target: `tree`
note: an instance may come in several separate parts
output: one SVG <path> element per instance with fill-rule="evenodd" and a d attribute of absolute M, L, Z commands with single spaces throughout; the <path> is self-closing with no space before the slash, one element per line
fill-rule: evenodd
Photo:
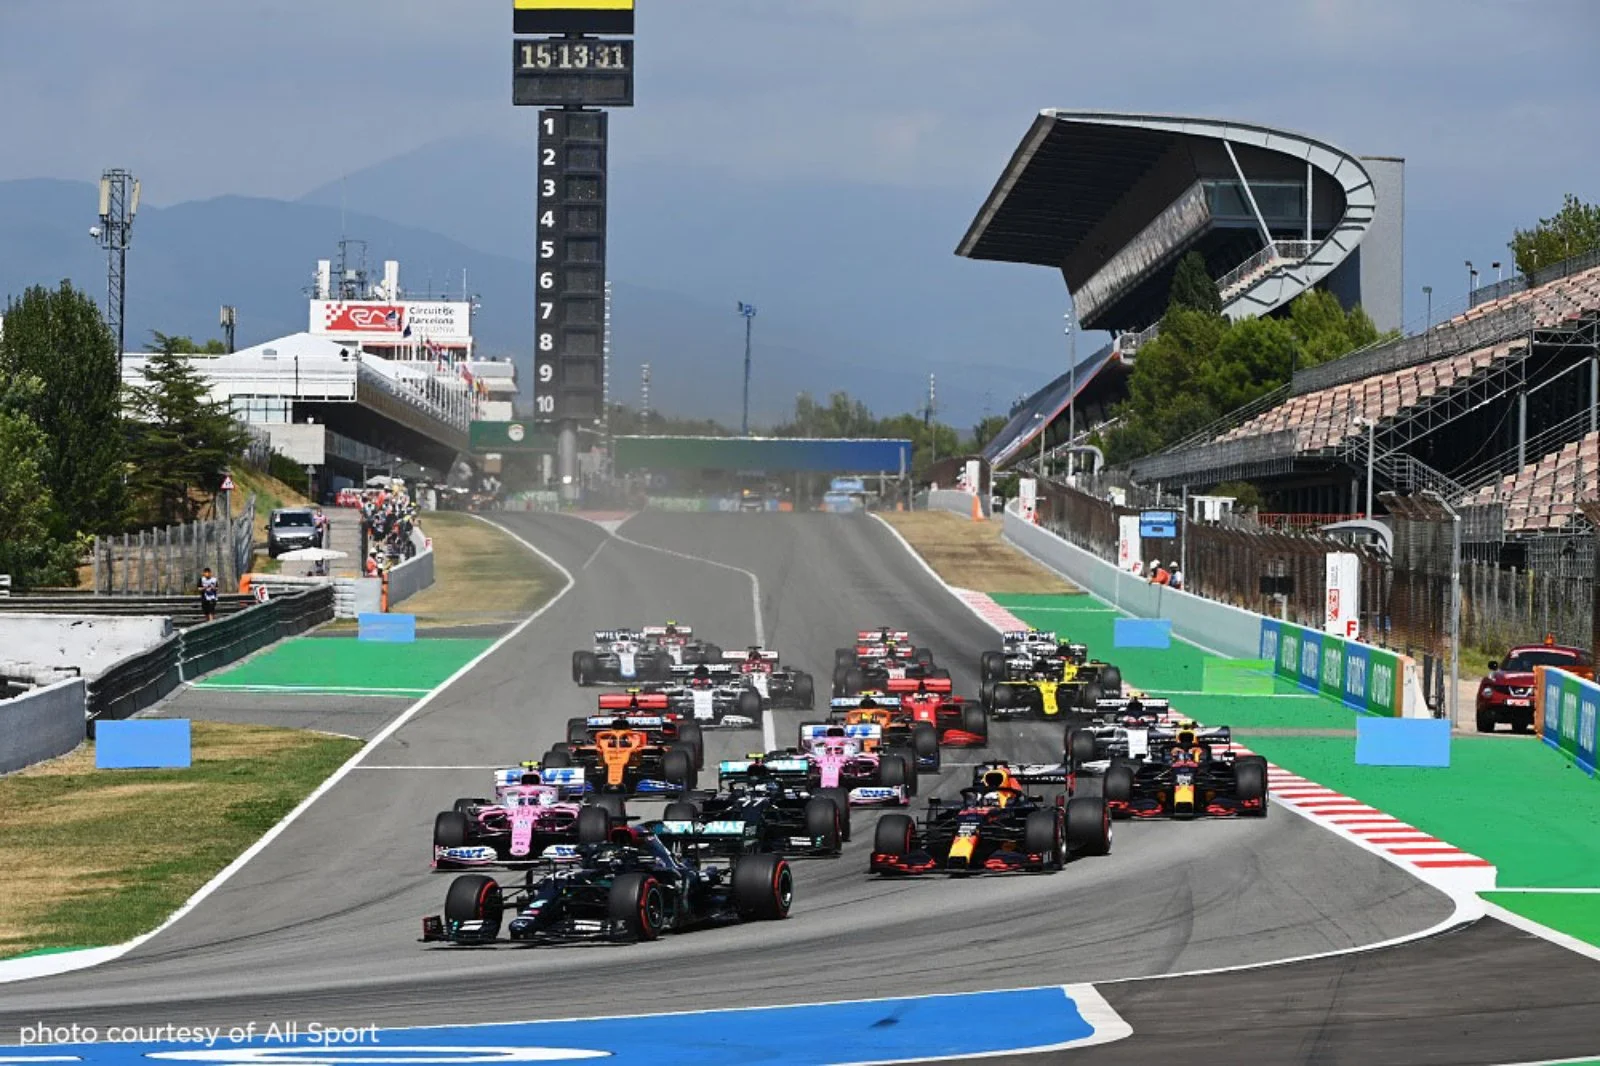
<path fill-rule="evenodd" d="M 37 457 L 41 476 L 53 502 L 48 523 L 54 540 L 65 541 L 80 532 L 105 532 L 122 527 L 127 502 L 123 484 L 125 452 L 121 423 L 119 363 L 115 340 L 92 300 L 63 281 L 57 290 L 29 287 L 19 300 L 8 302 L 0 345 L 0 382 L 28 376 L 46 384 L 29 402 L 28 417 L 46 439 L 46 451 Z"/>
<path fill-rule="evenodd" d="M 225 342 L 214 338 L 200 344 L 187 335 L 169 335 L 152 329 L 152 351 L 171 354 L 214 355 L 228 354 Z"/>
<path fill-rule="evenodd" d="M 1183 255 L 1176 269 L 1169 293 L 1169 307 L 1179 307 L 1214 314 L 1221 314 L 1222 304 L 1218 288 L 1207 267 L 1204 259 L 1196 250 Z"/>
<path fill-rule="evenodd" d="M 1586 203 L 1568 192 L 1561 209 L 1553 217 L 1540 220 L 1537 226 L 1529 230 L 1517 230 L 1508 246 L 1514 255 L 1517 269 L 1528 277 L 1540 268 L 1550 266 L 1568 258 L 1600 250 L 1600 206 Z"/>
<path fill-rule="evenodd" d="M 198 516 L 202 496 L 213 496 L 219 491 L 225 469 L 242 454 L 248 438 L 223 405 L 210 399 L 207 386 L 184 355 L 164 351 L 149 358 L 144 374 L 146 385 L 134 391 L 134 419 L 129 432 L 129 452 L 133 462 L 129 488 L 147 516 L 163 523 L 191 521 Z"/>

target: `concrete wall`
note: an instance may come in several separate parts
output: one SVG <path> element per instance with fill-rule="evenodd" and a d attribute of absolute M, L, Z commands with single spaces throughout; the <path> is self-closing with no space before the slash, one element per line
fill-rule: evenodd
<path fill-rule="evenodd" d="M 411 596 L 434 584 L 434 552 L 430 549 L 420 552 L 412 558 L 391 568 L 388 574 L 388 604 L 391 609 Z"/>
<path fill-rule="evenodd" d="M 86 683 L 75 677 L 8 700 L 0 700 L 0 773 L 7 773 L 70 751 L 86 738 Z"/>
<path fill-rule="evenodd" d="M 171 619 L 159 616 L 138 616 L 126 617 L 9 613 L 0 616 L 0 647 L 5 649 L 6 658 L 47 668 L 74 667 L 85 677 L 92 678 L 118 662 L 158 645 L 172 633 Z"/>
<path fill-rule="evenodd" d="M 1360 286 L 1362 306 L 1380 332 L 1401 328 L 1403 323 L 1404 225 L 1404 159 L 1367 156 L 1361 158 L 1375 186 L 1376 210 L 1368 232 L 1360 248 Z"/>
<path fill-rule="evenodd" d="M 1006 540 L 1048 567 L 1062 573 L 1085 590 L 1093 593 L 1137 617 L 1171 619 L 1174 634 L 1202 647 L 1228 657 L 1253 659 L 1259 656 L 1261 627 L 1260 615 L 1164 586 L 1157 586 L 1124 571 L 1040 527 L 1020 518 L 1009 507 L 1004 514 Z"/>
<path fill-rule="evenodd" d="M 936 489 L 927 492 L 928 510 L 944 510 L 970 518 L 972 510 L 973 493 L 950 489 Z M 982 510 L 987 516 L 989 509 L 986 505 Z"/>
<path fill-rule="evenodd" d="M 326 442 L 327 434 L 326 427 L 319 423 L 296 423 L 292 424 L 268 424 L 264 426 L 269 436 L 273 449 L 302 465 L 321 466 L 325 464 L 327 451 Z"/>

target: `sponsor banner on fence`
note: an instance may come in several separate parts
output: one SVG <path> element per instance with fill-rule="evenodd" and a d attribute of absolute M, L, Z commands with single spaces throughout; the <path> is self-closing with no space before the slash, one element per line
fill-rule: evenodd
<path fill-rule="evenodd" d="M 1555 668 L 1537 667 L 1535 688 L 1536 724 L 1545 743 L 1571 757 L 1585 773 L 1595 774 L 1600 716 L 1600 685 Z"/>
<path fill-rule="evenodd" d="M 1301 688 L 1336 699 L 1357 710 L 1384 716 L 1401 716 L 1405 668 L 1412 662 L 1408 657 L 1285 622 L 1262 619 L 1259 650 L 1261 658 L 1274 661 L 1277 676 L 1297 683 Z"/>

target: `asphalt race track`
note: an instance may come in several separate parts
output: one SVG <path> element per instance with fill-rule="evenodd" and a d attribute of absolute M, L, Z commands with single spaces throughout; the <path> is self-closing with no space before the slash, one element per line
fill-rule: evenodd
<path fill-rule="evenodd" d="M 1451 914 L 1449 900 L 1387 863 L 1282 810 L 1261 821 L 1118 825 L 1112 856 L 1078 861 L 1052 876 L 873 882 L 864 873 L 874 814 L 857 810 L 844 858 L 796 861 L 796 906 L 789 922 L 698 932 L 643 946 L 461 949 L 418 944 L 419 917 L 440 910 L 448 876 L 427 870 L 432 817 L 456 796 L 482 794 L 489 768 L 539 756 L 572 716 L 592 711 L 596 692 L 570 683 L 570 655 L 602 627 L 679 619 L 730 649 L 755 639 L 750 577 L 682 556 L 707 557 L 757 576 L 765 641 L 826 683 L 834 651 L 860 626 L 884 623 L 908 628 L 952 669 L 959 691 L 974 692 L 977 651 L 997 644 L 995 633 L 950 597 L 878 522 L 866 517 L 815 515 L 684 515 L 646 512 L 624 524 L 621 539 L 580 518 L 507 514 L 497 519 L 569 568 L 577 584 L 544 615 L 434 699 L 234 877 L 168 930 L 121 959 L 83 972 L 0 987 L 0 1041 L 14 1042 L 22 1024 L 231 1024 L 289 1017 L 358 1026 L 447 1024 L 789 1003 L 1123 979 L 1257 963 L 1369 944 L 1430 928 Z M 1197 1049 L 1261 1048 L 1260 1062 L 1505 1062 L 1595 1051 L 1587 1022 L 1600 1002 L 1600 965 L 1498 924 L 1488 923 L 1383 951 L 1232 974 L 1106 985 L 1101 992 L 1135 1029 L 1127 1041 L 1027 1061 L 1141 1062 Z M 1059 759 L 1059 727 L 994 725 L 991 751 L 1030 762 Z M 922 798 L 966 784 L 976 753 L 947 752 L 943 775 L 922 777 Z M 708 733 L 707 765 L 762 747 L 758 731 Z M 777 740 L 791 744 L 803 712 L 777 712 Z M 1590 988 L 1585 1004 L 1550 1001 L 1551 988 Z"/>

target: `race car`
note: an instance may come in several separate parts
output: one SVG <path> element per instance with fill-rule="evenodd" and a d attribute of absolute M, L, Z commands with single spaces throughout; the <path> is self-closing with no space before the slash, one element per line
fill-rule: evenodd
<path fill-rule="evenodd" d="M 651 738 L 650 726 L 630 727 L 626 718 L 618 718 L 608 726 L 595 728 L 584 743 L 566 742 L 553 747 L 540 762 L 545 769 L 580 765 L 585 771 L 586 783 L 593 791 L 620 795 L 669 794 L 692 790 L 697 783 L 696 748 L 680 743 L 665 744 Z"/>
<path fill-rule="evenodd" d="M 1108 663 L 1090 658 L 1085 644 L 1062 641 L 1054 631 L 1020 630 L 1002 633 L 1003 650 L 984 652 L 980 658 L 980 692 L 985 701 L 991 703 L 990 695 L 999 683 L 1007 681 L 1030 681 L 1041 675 L 1057 677 L 1069 683 L 1097 686 L 1100 697 L 1119 697 L 1122 693 L 1122 678 L 1118 668 Z M 1065 665 L 1059 670 L 1054 666 L 1058 662 Z"/>
<path fill-rule="evenodd" d="M 717 793 L 702 797 L 680 799 L 668 804 L 657 832 L 664 839 L 702 856 L 736 854 L 751 850 L 796 855 L 839 855 L 850 834 L 849 798 L 842 789 L 812 788 L 811 764 L 803 757 L 761 757 L 743 760 L 729 760 L 719 763 Z"/>
<path fill-rule="evenodd" d="M 899 701 L 883 692 L 869 693 L 856 697 L 836 698 L 830 701 L 830 722 L 847 726 L 872 725 L 881 731 L 883 745 L 908 754 L 912 767 L 919 772 L 938 772 L 942 764 L 937 727 L 930 723 L 917 721 L 901 708 Z"/>
<path fill-rule="evenodd" d="M 1060 797 L 1054 805 L 1024 791 L 1029 777 L 1004 762 L 988 762 L 975 768 L 972 787 L 962 789 L 959 803 L 947 803 L 937 798 L 929 800 L 927 815 L 920 824 L 907 815 L 885 814 L 876 825 L 869 873 L 893 876 L 929 873 L 1040 872 L 1059 870 L 1069 858 L 1081 855 L 1105 855 L 1111 851 L 1112 833 L 1106 803 L 1098 797 Z"/>
<path fill-rule="evenodd" d="M 1186 721 L 1170 728 L 1151 728 L 1148 734 L 1148 751 L 1142 759 L 1113 758 L 1103 779 L 1102 794 L 1114 818 L 1266 816 L 1268 805 L 1267 761 L 1258 755 L 1235 755 L 1231 750 L 1231 732 L 1227 726 L 1203 728 Z"/>
<path fill-rule="evenodd" d="M 902 639 L 907 634 L 881 630 L 859 632 L 856 647 L 837 649 L 833 678 L 832 693 L 837 698 L 885 688 L 889 680 L 950 678 L 948 670 L 936 666 L 930 648 L 914 646 Z M 876 639 L 879 633 L 890 633 L 887 639 Z"/>
<path fill-rule="evenodd" d="M 671 708 L 669 698 L 663 693 L 630 690 L 626 693 L 606 693 L 599 696 L 597 714 L 586 717 L 575 717 L 567 720 L 565 745 L 553 746 L 568 749 L 576 745 L 592 745 L 597 731 L 624 728 L 644 732 L 650 743 L 661 746 L 677 745 L 691 752 L 694 767 L 698 770 L 704 767 L 704 741 L 701 725 Z"/>
<path fill-rule="evenodd" d="M 1012 676 L 980 682 L 980 702 L 997 718 L 1041 717 L 1048 719 L 1066 718 L 1082 710 L 1092 709 L 1106 695 L 1095 675 L 1063 656 L 1033 658 L 1025 669 L 1014 663 L 1008 666 Z M 1119 675 L 1116 679 L 1119 695 L 1121 682 Z"/>
<path fill-rule="evenodd" d="M 724 653 L 724 661 L 731 663 L 745 685 L 759 694 L 762 709 L 776 708 L 811 709 L 814 705 L 814 678 L 805 671 L 780 666 L 778 652 L 751 645 L 744 653 Z M 741 705 L 741 714 L 748 703 Z"/>
<path fill-rule="evenodd" d="M 918 790 L 914 753 L 904 748 L 885 747 L 882 726 L 873 723 L 839 724 L 828 722 L 812 722 L 799 725 L 798 747 L 791 753 L 808 761 L 811 784 L 818 788 L 844 790 L 850 804 L 861 806 L 904 806 Z"/>
<path fill-rule="evenodd" d="M 692 628 L 670 620 L 662 626 L 644 626 L 640 632 L 645 641 L 665 651 L 674 666 L 694 665 L 720 661 L 724 653 L 718 645 L 694 637 Z"/>
<path fill-rule="evenodd" d="M 624 824 L 626 816 L 620 797 L 605 797 L 606 802 L 585 805 L 582 800 L 587 789 L 581 767 L 542 768 L 536 763 L 526 763 L 521 766 L 495 771 L 493 798 L 457 798 L 451 810 L 439 812 L 434 822 L 432 866 L 439 869 L 492 865 L 511 865 L 537 861 L 549 846 L 604 842 L 613 824 Z"/>
<path fill-rule="evenodd" d="M 672 668 L 673 682 L 650 685 L 646 691 L 663 696 L 670 711 L 705 728 L 751 728 L 760 726 L 763 705 L 760 692 L 744 682 L 743 677 L 730 662 L 676 666 Z"/>
<path fill-rule="evenodd" d="M 632 629 L 595 630 L 593 651 L 575 650 L 572 656 L 572 678 L 578 685 L 615 684 L 629 684 L 646 680 L 667 680 L 671 677 L 672 655 L 667 649 L 646 639 L 643 631 Z"/>
<path fill-rule="evenodd" d="M 771 853 L 744 853 L 728 867 L 701 864 L 693 854 L 672 848 L 647 827 L 615 829 L 611 842 L 571 847 L 547 877 L 508 889 L 488 875 L 472 874 L 455 877 L 447 891 L 443 914 L 423 918 L 423 942 L 481 945 L 498 941 L 508 908 L 512 913 L 508 930 L 510 940 L 537 943 L 576 940 L 650 941 L 665 933 L 725 923 L 787 918 L 793 899 L 793 876 L 786 859 Z"/>
<path fill-rule="evenodd" d="M 953 683 L 947 678 L 892 679 L 886 684 L 887 695 L 899 698 L 900 710 L 914 722 L 929 724 L 935 729 L 939 745 L 954 747 L 980 747 L 986 745 L 988 738 L 988 717 L 983 707 L 952 694 Z"/>
<path fill-rule="evenodd" d="M 1151 697 L 1119 697 L 1098 699 L 1094 709 L 1079 720 L 1068 724 L 1065 732 L 1064 759 L 1075 762 L 1081 772 L 1104 773 L 1113 758 L 1141 759 L 1149 752 L 1149 732 L 1168 723 L 1171 705 L 1167 699 Z"/>

